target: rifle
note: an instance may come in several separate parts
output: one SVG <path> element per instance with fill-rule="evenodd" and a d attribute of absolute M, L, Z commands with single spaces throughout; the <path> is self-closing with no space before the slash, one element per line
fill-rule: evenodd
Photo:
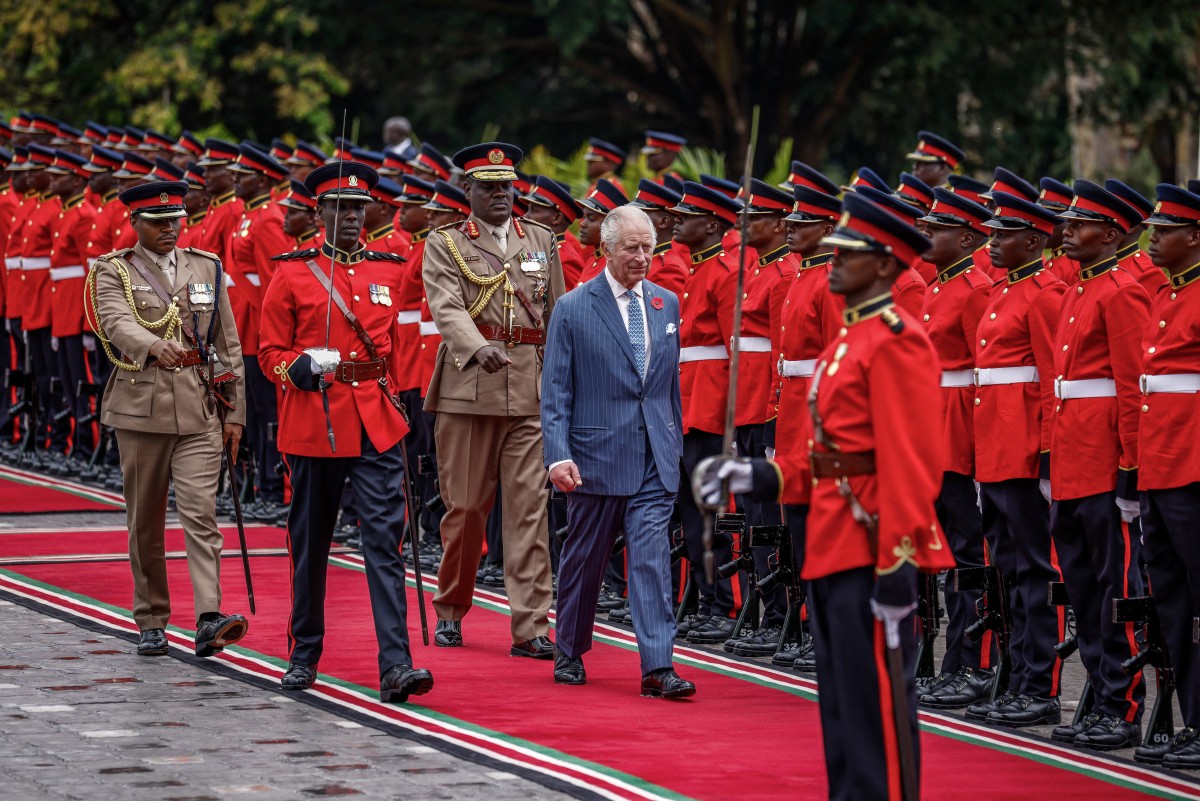
<path fill-rule="evenodd" d="M 1077 724 L 1093 711 L 1095 700 L 1090 681 L 1085 674 L 1085 681 L 1072 723 Z M 1066 584 L 1060 581 L 1056 582 L 1048 582 L 1048 591 L 1047 602 L 1049 606 L 1070 607 L 1070 601 L 1066 591 Z M 1058 659 L 1065 660 L 1078 650 L 1078 643 L 1076 635 L 1072 632 L 1061 642 L 1053 646 Z"/>
<path fill-rule="evenodd" d="M 943 611 L 941 607 L 937 573 L 920 572 L 918 582 L 918 612 L 921 622 L 921 635 L 917 650 L 915 676 L 918 680 L 925 678 L 931 679 L 936 676 L 934 653 L 935 644 L 940 633 L 940 620 Z"/>
<path fill-rule="evenodd" d="M 980 590 L 981 594 L 979 602 L 980 618 L 963 632 L 967 638 L 973 641 L 979 641 L 986 631 L 992 630 L 996 635 L 998 657 L 996 671 L 996 680 L 993 685 L 992 701 L 1007 689 L 1010 666 L 1008 652 L 1011 618 L 1008 606 L 1008 583 L 994 564 L 981 567 L 961 568 L 954 570 L 955 591 Z"/>
<path fill-rule="evenodd" d="M 746 593 L 729 640 L 736 640 L 747 625 L 752 629 L 757 627 L 759 621 L 758 601 L 752 592 L 758 589 L 757 569 L 753 558 L 752 547 L 753 528 L 745 526 L 745 514 L 719 514 L 716 521 L 716 531 L 728 533 L 732 542 L 736 533 L 737 556 L 729 562 L 717 567 L 716 574 L 720 579 L 728 579 L 740 572 L 746 572 L 748 587 L 751 591 Z"/>
<path fill-rule="evenodd" d="M 1157 693 L 1155 704 L 1150 717 L 1146 739 L 1146 745 L 1162 745 L 1170 742 L 1174 735 L 1172 703 L 1176 688 L 1174 673 L 1154 598 L 1149 596 L 1130 598 L 1113 598 L 1113 623 L 1134 623 L 1143 629 L 1144 635 L 1142 646 L 1137 653 L 1123 662 L 1121 666 L 1126 675 L 1132 676 L 1139 672 L 1148 664 L 1155 669 Z"/>

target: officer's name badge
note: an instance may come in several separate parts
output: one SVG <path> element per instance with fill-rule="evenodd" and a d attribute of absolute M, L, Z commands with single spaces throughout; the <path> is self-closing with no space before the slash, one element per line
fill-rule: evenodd
<path fill-rule="evenodd" d="M 145 285 L 131 284 L 131 290 L 138 291 L 151 291 L 151 286 Z"/>
<path fill-rule="evenodd" d="M 526 254 L 520 265 L 523 272 L 537 272 L 545 269 L 548 260 L 546 253 L 542 251 L 532 252 Z"/>
<path fill-rule="evenodd" d="M 392 306 L 392 300 L 390 296 L 390 288 L 382 285 L 371 284 L 369 287 L 371 302 L 379 305 Z"/>
<path fill-rule="evenodd" d="M 189 283 L 188 288 L 190 302 L 201 304 L 211 303 L 215 302 L 215 296 L 214 285 L 206 283 Z"/>

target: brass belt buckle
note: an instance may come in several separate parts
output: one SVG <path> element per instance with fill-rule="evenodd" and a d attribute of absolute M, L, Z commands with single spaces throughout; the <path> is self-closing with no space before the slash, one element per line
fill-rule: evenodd
<path fill-rule="evenodd" d="M 510 349 L 514 348 L 520 341 L 525 327 L 522 325 L 514 325 L 510 327 L 508 334 L 508 338 L 506 342 L 506 347 Z"/>

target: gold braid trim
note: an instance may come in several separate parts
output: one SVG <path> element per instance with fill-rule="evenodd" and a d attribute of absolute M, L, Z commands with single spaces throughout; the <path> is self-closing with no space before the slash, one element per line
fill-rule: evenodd
<path fill-rule="evenodd" d="M 114 265 L 121 280 L 127 301 L 136 322 L 144 328 L 153 331 L 163 329 L 161 339 L 169 339 L 180 327 L 181 321 L 179 307 L 173 300 L 163 317 L 155 321 L 147 321 L 139 315 L 132 291 L 132 284 L 127 267 L 121 259 L 115 256 L 110 256 L 105 260 Z M 97 267 L 88 272 L 86 280 L 87 301 L 93 327 L 107 357 L 117 368 L 129 371 L 139 371 L 142 365 L 121 361 L 111 347 L 111 341 L 104 332 L 98 310 L 96 281 Z"/>
<path fill-rule="evenodd" d="M 480 293 L 472 304 L 467 310 L 469 315 L 472 319 L 477 318 L 503 283 L 508 290 L 509 285 L 507 272 L 486 278 L 477 274 L 469 268 L 450 235 L 447 231 L 439 230 L 438 232 L 445 240 L 449 253 L 463 275 L 472 283 L 481 287 Z"/>

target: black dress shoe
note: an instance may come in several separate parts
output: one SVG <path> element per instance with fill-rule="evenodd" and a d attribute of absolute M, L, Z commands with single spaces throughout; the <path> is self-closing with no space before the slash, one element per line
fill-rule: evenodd
<path fill-rule="evenodd" d="M 774 654 L 778 648 L 782 633 L 781 626 L 768 626 L 757 630 L 740 639 L 730 647 L 731 652 L 740 656 L 757 657 L 770 656 Z"/>
<path fill-rule="evenodd" d="M 723 642 L 731 636 L 736 624 L 734 620 L 724 617 L 712 616 L 706 625 L 693 629 L 688 634 L 686 639 L 689 643 L 710 644 Z"/>
<path fill-rule="evenodd" d="M 1200 731 L 1197 727 L 1191 726 L 1180 731 L 1171 742 L 1171 749 L 1162 759 L 1162 765 L 1169 768 L 1195 770 L 1200 768 Z"/>
<path fill-rule="evenodd" d="M 705 625 L 711 620 L 711 615 L 689 614 L 684 617 L 677 625 L 677 638 L 686 638 L 686 635 L 695 629 Z"/>
<path fill-rule="evenodd" d="M 1017 695 L 1009 704 L 990 713 L 986 719 L 986 723 L 1016 728 L 1040 725 L 1057 725 L 1061 720 L 1061 709 L 1059 699 L 1035 697 L 1023 693 Z"/>
<path fill-rule="evenodd" d="M 549 660 L 554 658 L 554 645 L 547 636 L 542 635 L 520 643 L 513 644 L 510 649 L 510 656 L 527 657 L 542 660 Z"/>
<path fill-rule="evenodd" d="M 602 587 L 597 604 L 597 609 L 603 611 L 609 611 L 620 608 L 626 605 L 625 598 L 620 594 L 606 587 Z"/>
<path fill-rule="evenodd" d="M 800 644 L 797 642 L 791 642 L 786 644 L 772 656 L 771 663 L 779 667 L 788 668 L 793 667 L 800 651 Z"/>
<path fill-rule="evenodd" d="M 1054 728 L 1051 734 L 1051 739 L 1062 742 L 1073 742 L 1076 736 L 1095 725 L 1100 719 L 1100 714 L 1096 712 L 1090 712 L 1083 717 L 1077 722 L 1058 726 Z"/>
<path fill-rule="evenodd" d="M 455 621 L 439 620 L 436 625 L 435 634 L 435 644 L 440 647 L 462 647 L 463 643 L 461 631 L 461 621 Z"/>
<path fill-rule="evenodd" d="M 966 707 L 990 697 L 995 677 L 993 671 L 963 666 L 947 681 L 943 682 L 934 689 L 920 695 L 918 701 L 921 706 L 937 709 L 956 709 Z"/>
<path fill-rule="evenodd" d="M 1178 752 L 1183 753 L 1184 748 L 1195 743 L 1200 736 L 1200 728 L 1194 727 L 1186 727 L 1164 742 L 1149 744 L 1144 744 L 1135 749 L 1134 756 L 1135 761 L 1150 764 L 1161 764 L 1168 753 Z M 1200 743 L 1195 746 L 1200 749 Z"/>
<path fill-rule="evenodd" d="M 555 683 L 573 685 L 581 685 L 586 684 L 586 675 L 582 658 L 571 658 L 555 647 L 554 652 L 554 665 L 553 678 Z"/>
<path fill-rule="evenodd" d="M 1073 741 L 1074 745 L 1100 751 L 1112 751 L 1141 745 L 1141 723 L 1129 723 L 1113 715 L 1105 714 L 1093 726 L 1077 735 Z"/>
<path fill-rule="evenodd" d="M 137 648 L 137 654 L 143 656 L 162 656 L 168 653 L 169 647 L 164 628 L 155 628 L 142 631 Z"/>
<path fill-rule="evenodd" d="M 208 657 L 225 647 L 235 643 L 245 636 L 248 630 L 248 621 L 241 615 L 225 615 L 219 612 L 202 613 L 198 622 L 195 640 L 195 652 L 198 657 Z"/>
<path fill-rule="evenodd" d="M 608 621 L 616 623 L 631 624 L 632 616 L 630 607 L 627 603 L 623 603 L 621 607 L 609 611 L 607 615 Z"/>
<path fill-rule="evenodd" d="M 1008 690 L 996 698 L 994 701 L 985 699 L 973 704 L 969 705 L 965 713 L 966 718 L 974 720 L 983 721 L 987 719 L 990 714 L 1005 706 L 1014 700 L 1018 694 L 1015 690 Z"/>
<path fill-rule="evenodd" d="M 431 672 L 426 669 L 416 669 L 409 665 L 398 665 L 390 668 L 385 672 L 380 681 L 380 698 L 383 703 L 405 703 L 410 696 L 421 695 L 426 693 L 433 688 L 434 682 Z"/>
<path fill-rule="evenodd" d="M 663 668 L 644 675 L 641 682 L 641 696 L 646 697 L 660 697 L 670 699 L 680 699 L 690 697 L 695 694 L 696 688 L 692 682 L 682 679 L 672 668 Z"/>
<path fill-rule="evenodd" d="M 805 633 L 802 636 L 798 655 L 793 663 L 792 668 L 794 672 L 805 673 L 816 673 L 815 644 L 812 635 Z"/>
<path fill-rule="evenodd" d="M 306 690 L 312 687 L 316 678 L 316 667 L 295 663 L 290 663 L 287 670 L 281 678 L 281 688 L 286 691 L 295 691 Z"/>

